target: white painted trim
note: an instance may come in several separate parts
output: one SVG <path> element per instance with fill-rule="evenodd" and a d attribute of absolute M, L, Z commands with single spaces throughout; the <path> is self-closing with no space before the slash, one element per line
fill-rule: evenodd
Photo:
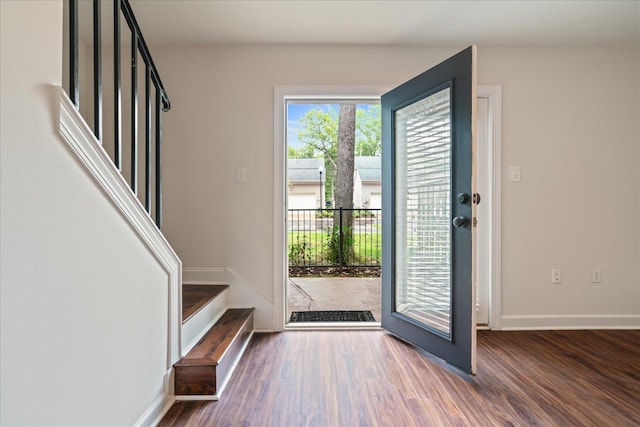
<path fill-rule="evenodd" d="M 477 313 L 476 309 L 477 285 L 476 267 L 477 253 L 474 253 L 474 246 L 472 243 L 472 268 L 471 293 L 472 297 L 471 302 L 471 344 L 470 367 L 469 371 L 472 375 L 476 375 L 477 367 Z M 472 112 L 471 117 L 472 133 L 471 137 L 472 141 L 472 160 L 477 149 L 478 139 L 477 129 L 478 107 L 477 96 L 478 98 L 477 69 L 477 45 L 471 45 L 471 78 L 472 82 L 471 89 L 471 108 Z M 472 161 L 472 189 L 476 188 L 478 172 L 473 166 Z M 472 226 L 472 240 L 478 236 L 477 229 Z M 474 206 L 471 202 L 472 214 L 475 218 L 478 206 Z M 475 245 L 476 248 L 480 246 Z"/>
<path fill-rule="evenodd" d="M 363 100 L 380 100 L 381 95 L 388 91 L 392 87 L 385 86 L 274 86 L 274 183 L 274 215 L 273 236 L 274 246 L 273 259 L 274 271 L 273 275 L 274 293 L 273 331 L 284 331 L 286 315 L 286 293 L 287 267 L 285 231 L 286 227 L 286 194 L 285 190 L 286 178 L 286 168 L 285 157 L 287 152 L 286 141 L 286 122 L 285 105 L 287 100 L 314 99 L 326 101 Z"/>
<path fill-rule="evenodd" d="M 217 401 L 219 400 L 219 396 L 220 395 L 217 394 L 213 395 L 177 395 L 175 398 L 176 401 Z"/>
<path fill-rule="evenodd" d="M 274 192 L 273 196 L 274 206 L 273 241 L 274 242 L 273 261 L 274 270 L 273 275 L 274 296 L 273 321 L 273 330 L 283 332 L 285 323 L 286 295 L 286 282 L 288 273 L 286 263 L 286 242 L 285 238 L 286 222 L 286 195 L 284 187 L 286 180 L 285 162 L 286 144 L 286 131 L 285 98 L 289 92 L 288 87 L 275 86 L 274 91 L 274 156 L 273 160 L 274 166 Z"/>
<path fill-rule="evenodd" d="M 490 143 L 487 151 L 489 172 L 489 181 L 487 186 L 489 193 L 485 195 L 484 202 L 489 204 L 489 218 L 491 218 L 487 235 L 489 239 L 488 245 L 490 249 L 489 260 L 490 292 L 489 325 L 492 330 L 501 330 L 501 200 L 502 160 L 501 156 L 502 102 L 502 87 L 498 85 L 477 85 L 477 97 L 488 99 L 488 106 Z"/>
<path fill-rule="evenodd" d="M 506 315 L 502 317 L 502 330 L 589 330 L 612 329 L 619 329 L 636 330 L 640 329 L 640 315 Z"/>
<path fill-rule="evenodd" d="M 168 302 L 168 340 L 166 368 L 169 376 L 173 366 L 180 358 L 181 342 L 181 275 L 182 263 L 164 236 L 159 230 L 99 142 L 81 115 L 75 108 L 62 88 L 54 85 L 58 100 L 57 105 L 59 109 L 58 133 L 89 176 L 122 216 L 167 274 Z M 166 380 L 163 392 L 145 412 L 135 425 L 153 425 L 152 421 L 166 412 L 172 401 Z"/>
<path fill-rule="evenodd" d="M 288 331 L 302 331 L 325 330 L 382 330 L 380 322 L 310 322 L 308 323 L 291 323 L 287 324 L 285 329 Z"/>
<path fill-rule="evenodd" d="M 149 408 L 133 425 L 135 427 L 139 427 L 156 426 L 168 411 L 175 401 L 174 397 L 166 393 L 162 393 L 152 404 Z"/>

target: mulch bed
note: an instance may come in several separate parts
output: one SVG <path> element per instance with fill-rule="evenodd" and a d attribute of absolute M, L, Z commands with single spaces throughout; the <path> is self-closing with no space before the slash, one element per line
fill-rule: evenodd
<path fill-rule="evenodd" d="M 292 277 L 380 277 L 380 267 L 373 267 L 351 266 L 342 267 L 336 266 L 289 266 L 289 276 Z"/>

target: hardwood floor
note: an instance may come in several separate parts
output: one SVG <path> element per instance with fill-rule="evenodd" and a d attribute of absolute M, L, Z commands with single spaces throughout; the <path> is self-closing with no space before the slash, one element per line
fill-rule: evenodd
<path fill-rule="evenodd" d="M 322 427 L 365 426 L 640 426 L 640 331 L 576 331 L 500 332 L 478 331 L 478 375 L 473 377 L 465 375 L 382 331 L 290 331 L 284 333 L 255 335 L 233 376 L 223 398 L 217 402 L 176 402 L 159 426 L 276 426 L 281 427 L 314 426 Z"/>

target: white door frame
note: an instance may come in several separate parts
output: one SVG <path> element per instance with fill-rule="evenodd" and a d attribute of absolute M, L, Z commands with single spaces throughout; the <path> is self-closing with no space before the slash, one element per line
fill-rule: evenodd
<path fill-rule="evenodd" d="M 290 100 L 315 98 L 322 101 L 361 100 L 371 99 L 379 101 L 381 95 L 388 91 L 391 87 L 381 86 L 275 86 L 274 91 L 274 185 L 273 264 L 274 268 L 273 277 L 273 331 L 283 331 L 285 326 L 287 271 L 287 241 L 285 237 L 287 215 L 286 184 L 286 117 L 285 110 L 286 102 Z M 490 295 L 489 320 L 491 329 L 500 329 L 501 309 L 500 300 L 500 265 L 501 255 L 500 250 L 501 140 L 501 86 L 477 85 L 477 97 L 488 98 L 489 130 L 491 143 L 487 150 L 488 156 L 486 164 L 490 171 L 489 178 L 489 191 L 483 198 L 482 203 L 490 203 L 489 216 L 492 220 L 488 227 L 489 245 L 492 249 L 489 255 L 489 266 L 486 279 L 490 285 Z"/>
<path fill-rule="evenodd" d="M 488 128 L 487 130 L 489 142 L 485 152 L 486 158 L 478 160 L 478 166 L 488 171 L 486 194 L 481 194 L 481 203 L 488 204 L 487 214 L 490 221 L 485 225 L 488 229 L 486 234 L 488 241 L 482 246 L 490 248 L 486 258 L 488 264 L 484 276 L 481 280 L 489 284 L 489 329 L 496 330 L 501 330 L 501 179 L 502 175 L 501 156 L 501 137 L 502 97 L 500 85 L 477 85 L 477 97 L 487 99 Z"/>

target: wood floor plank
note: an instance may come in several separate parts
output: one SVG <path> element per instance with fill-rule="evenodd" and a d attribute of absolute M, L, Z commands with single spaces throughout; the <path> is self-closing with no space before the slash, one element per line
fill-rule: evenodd
<path fill-rule="evenodd" d="M 464 374 L 382 331 L 290 331 L 282 334 L 255 334 L 226 390 L 224 398 L 217 402 L 178 402 L 169 411 L 159 426 L 300 426 L 329 427 L 352 426 L 601 426 L 640 426 L 640 331 L 590 331 L 478 332 L 478 375 L 474 377 Z"/>

